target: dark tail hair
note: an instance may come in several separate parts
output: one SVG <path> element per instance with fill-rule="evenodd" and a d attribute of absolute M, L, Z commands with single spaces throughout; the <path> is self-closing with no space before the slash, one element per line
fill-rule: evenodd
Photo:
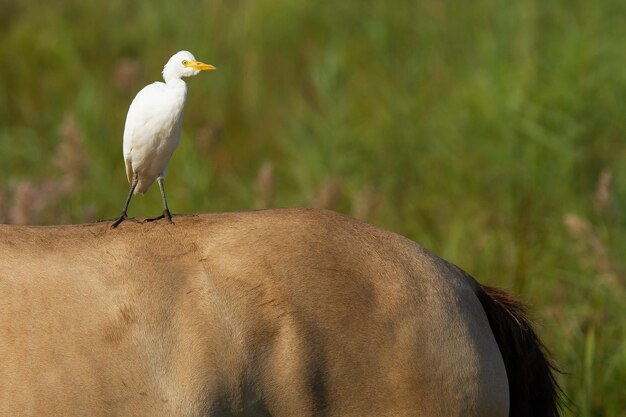
<path fill-rule="evenodd" d="M 511 295 L 500 289 L 481 285 L 476 293 L 486 314 L 493 333 L 503 358 L 509 382 L 510 400 L 510 406 L 509 417 L 559 417 L 561 391 L 555 379 L 554 373 L 559 371 L 547 357 L 545 348 L 534 331 L 527 316 L 525 307 Z"/>

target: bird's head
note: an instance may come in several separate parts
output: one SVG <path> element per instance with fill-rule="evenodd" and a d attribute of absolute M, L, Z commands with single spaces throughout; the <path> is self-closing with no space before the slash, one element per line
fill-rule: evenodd
<path fill-rule="evenodd" d="M 163 76 L 166 82 L 171 79 L 194 76 L 198 74 L 201 71 L 215 70 L 216 68 L 213 66 L 196 60 L 192 53 L 186 51 L 179 51 L 170 58 L 163 70 Z"/>

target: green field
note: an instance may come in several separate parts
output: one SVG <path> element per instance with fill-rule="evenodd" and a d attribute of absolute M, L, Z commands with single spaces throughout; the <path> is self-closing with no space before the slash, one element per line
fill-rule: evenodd
<path fill-rule="evenodd" d="M 317 2 L 301 0 L 213 1 L 60 1 L 2 0 L 0 6 L 0 222 L 45 224 L 89 222 L 118 215 L 127 192 L 121 145 L 126 110 L 138 89 L 159 78 L 162 67 L 172 53 L 184 48 L 219 69 L 190 79 L 181 146 L 173 157 L 166 183 L 170 206 L 174 212 L 204 212 L 292 206 L 325 207 L 346 213 L 408 236 L 473 274 L 479 281 L 509 289 L 529 303 L 539 331 L 564 373 L 558 378 L 572 404 L 566 415 L 593 416 L 626 416 L 626 149 L 626 4 L 623 0 L 473 1 L 422 0 Z M 132 202 L 129 215 L 150 216 L 162 212 L 157 186 Z"/>

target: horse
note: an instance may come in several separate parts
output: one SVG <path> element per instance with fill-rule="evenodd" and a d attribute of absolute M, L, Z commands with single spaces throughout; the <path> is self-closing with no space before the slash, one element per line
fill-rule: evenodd
<path fill-rule="evenodd" d="M 175 224 L 126 222 L 114 230 L 109 223 L 56 226 L 0 226 L 0 416 L 74 417 L 145 416 L 364 417 L 443 416 L 512 417 L 559 416 L 559 390 L 551 363 L 521 304 L 506 292 L 480 284 L 465 272 L 405 237 L 330 211 L 309 209 L 277 209 L 175 217 Z"/>

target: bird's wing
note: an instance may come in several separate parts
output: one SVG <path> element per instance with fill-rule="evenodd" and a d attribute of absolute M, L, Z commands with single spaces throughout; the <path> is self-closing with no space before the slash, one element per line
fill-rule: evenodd
<path fill-rule="evenodd" d="M 132 183 L 132 182 L 134 175 L 132 167 L 132 162 L 130 158 L 125 158 L 125 162 L 126 172 L 129 183 L 129 184 Z"/>
<path fill-rule="evenodd" d="M 123 139 L 123 150 L 125 159 L 129 159 L 133 148 L 144 145 L 157 133 L 159 125 L 153 121 L 159 114 L 159 105 L 162 101 L 162 97 L 163 83 L 157 82 L 144 87 L 136 96 L 131 104 L 127 115 Z"/>
<path fill-rule="evenodd" d="M 179 142 L 180 126 L 185 95 L 185 89 L 177 96 L 172 94 L 165 84 L 158 82 L 147 86 L 139 92 L 131 104 L 128 112 L 124 134 L 124 159 L 129 160 L 131 174 L 126 173 L 132 178 L 138 172 L 139 178 L 138 192 L 143 192 L 158 176 L 163 174 L 169 160 Z"/>

